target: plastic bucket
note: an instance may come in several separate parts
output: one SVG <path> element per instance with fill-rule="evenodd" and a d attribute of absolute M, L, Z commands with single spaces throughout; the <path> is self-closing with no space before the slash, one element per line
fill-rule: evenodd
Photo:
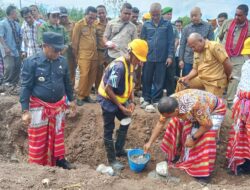
<path fill-rule="evenodd" d="M 141 149 L 132 149 L 128 151 L 128 158 L 129 166 L 131 170 L 138 173 L 140 172 L 146 167 L 148 162 L 149 162 L 150 158 L 150 154 L 144 154 L 144 151 Z M 137 164 L 133 158 L 133 157 L 137 157 L 142 156 L 143 154 L 143 160 L 144 158 L 145 162 L 141 163 L 138 162 Z"/>

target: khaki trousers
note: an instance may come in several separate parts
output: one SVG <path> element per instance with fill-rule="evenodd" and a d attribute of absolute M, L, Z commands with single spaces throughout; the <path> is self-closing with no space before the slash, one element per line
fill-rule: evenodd
<path fill-rule="evenodd" d="M 139 65 L 135 71 L 136 80 L 135 87 L 135 91 L 137 92 L 141 90 L 141 83 L 142 71 L 142 67 L 140 66 Z"/>
<path fill-rule="evenodd" d="M 194 77 L 196 78 L 191 79 L 188 84 L 190 89 L 197 89 L 204 90 L 208 92 L 212 93 L 217 96 L 221 98 L 222 98 L 224 92 L 226 87 L 226 78 L 225 80 L 223 79 L 217 82 L 218 84 L 218 86 L 213 85 L 207 81 L 203 80 L 202 80 L 198 77 Z M 186 89 L 186 87 L 182 84 L 178 82 L 177 83 L 176 92 L 178 92 Z"/>
<path fill-rule="evenodd" d="M 232 75 L 231 81 L 230 79 L 227 92 L 227 103 L 232 105 L 237 89 L 240 80 L 241 74 L 241 69 L 243 64 L 247 59 L 243 56 L 238 56 L 236 57 L 231 57 L 230 60 L 233 64 Z"/>
<path fill-rule="evenodd" d="M 91 91 L 91 88 L 94 83 L 96 78 L 97 68 L 97 60 L 89 60 L 80 58 L 78 59 L 78 63 L 80 74 L 80 78 L 78 86 L 78 99 L 83 99 L 89 96 Z"/>
<path fill-rule="evenodd" d="M 98 59 L 97 70 L 95 82 L 95 88 L 97 92 L 99 86 L 102 79 L 103 74 L 105 66 L 106 61 L 105 57 L 104 52 L 100 51 L 98 51 Z"/>

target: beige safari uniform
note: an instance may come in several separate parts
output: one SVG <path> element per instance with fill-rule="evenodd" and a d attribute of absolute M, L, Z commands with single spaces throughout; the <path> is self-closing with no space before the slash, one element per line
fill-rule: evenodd
<path fill-rule="evenodd" d="M 134 39 L 138 38 L 136 26 L 131 22 L 124 23 L 120 18 L 112 20 L 107 24 L 104 35 L 107 39 L 113 42 L 116 46 L 116 48 L 114 49 L 109 49 L 108 51 L 108 55 L 112 58 L 117 58 L 125 54 L 129 43 Z M 123 25 L 125 25 L 123 29 L 121 30 L 120 30 Z"/>
<path fill-rule="evenodd" d="M 228 56 L 223 46 L 217 42 L 214 42 L 206 40 L 204 49 L 202 53 L 200 53 L 194 52 L 194 57 L 193 68 L 198 71 L 198 76 L 190 80 L 189 84 L 190 88 L 205 90 L 219 97 L 222 97 L 223 93 L 224 92 L 227 85 L 227 77 L 224 71 L 223 63 L 225 62 L 228 57 Z M 183 90 L 184 90 L 184 86 L 182 84 L 178 83 L 176 89 L 177 92 Z"/>
<path fill-rule="evenodd" d="M 84 99 L 84 98 L 89 96 L 90 94 L 91 88 L 93 84 L 95 81 L 97 69 L 97 65 L 98 55 L 97 51 L 96 34 L 96 30 L 95 25 L 89 26 L 86 21 L 87 20 L 83 19 L 81 20 L 75 24 L 75 26 L 73 30 L 72 41 L 72 47 L 77 60 L 77 63 L 79 67 L 80 73 L 80 78 L 78 86 L 78 99 Z"/>

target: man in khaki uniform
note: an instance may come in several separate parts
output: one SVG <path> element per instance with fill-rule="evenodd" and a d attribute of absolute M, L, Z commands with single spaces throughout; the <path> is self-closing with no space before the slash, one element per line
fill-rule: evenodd
<path fill-rule="evenodd" d="M 73 30 L 72 41 L 72 45 L 73 51 L 76 57 L 80 72 L 80 78 L 78 86 L 78 90 L 77 105 L 82 106 L 85 102 L 90 103 L 96 102 L 89 97 L 92 85 L 95 81 L 97 69 L 97 61 L 98 57 L 96 39 L 96 29 L 94 23 L 97 17 L 97 12 L 96 8 L 90 6 L 86 10 L 85 14 L 85 18 L 76 23 Z"/>
<path fill-rule="evenodd" d="M 126 54 L 128 44 L 134 39 L 138 38 L 136 26 L 130 21 L 132 10 L 132 5 L 128 3 L 124 3 L 121 9 L 121 13 L 119 18 L 117 19 L 111 20 L 107 25 L 104 35 L 103 40 L 105 44 L 108 49 L 109 62 L 110 62 L 124 54 Z"/>
<path fill-rule="evenodd" d="M 232 75 L 232 76 L 229 82 L 227 93 L 227 99 L 228 107 L 231 108 L 235 94 L 236 94 L 237 88 L 241 75 L 241 69 L 243 64 L 247 58 L 240 54 L 244 42 L 247 37 L 250 37 L 250 20 L 249 22 L 247 18 L 248 12 L 248 6 L 243 4 L 237 7 L 234 19 L 225 21 L 222 26 L 219 35 L 218 33 L 218 37 L 222 43 L 224 45 L 230 59 L 233 64 Z"/>
<path fill-rule="evenodd" d="M 222 97 L 224 91 L 227 85 L 228 78 L 230 77 L 232 68 L 232 64 L 230 62 L 226 52 L 223 46 L 219 43 L 206 40 L 198 33 L 192 33 L 188 39 L 188 43 L 189 47 L 193 49 L 194 53 L 193 69 L 191 71 L 188 75 L 180 79 L 179 83 L 177 85 L 176 92 L 180 91 L 185 89 L 183 82 L 187 84 L 191 88 L 205 90 L 218 96 L 218 97 Z"/>
<path fill-rule="evenodd" d="M 97 9 L 97 14 L 99 19 L 96 24 L 97 40 L 98 61 L 97 74 L 96 73 L 95 87 L 96 91 L 97 91 L 101 80 L 103 75 L 104 67 L 107 66 L 107 61 L 105 58 L 105 46 L 103 41 L 103 37 L 107 23 L 108 23 L 107 16 L 106 18 L 107 14 L 106 7 L 102 5 L 98 5 L 96 9 Z"/>

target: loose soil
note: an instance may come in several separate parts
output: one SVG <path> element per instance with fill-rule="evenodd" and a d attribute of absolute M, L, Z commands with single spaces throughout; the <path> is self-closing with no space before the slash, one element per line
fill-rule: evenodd
<path fill-rule="evenodd" d="M 72 190 L 76 189 L 105 190 L 128 190 L 185 189 L 231 189 L 250 189 L 250 176 L 247 175 L 235 176 L 227 174 L 227 168 L 225 156 L 227 140 L 227 136 L 231 123 L 231 112 L 228 110 L 225 120 L 221 129 L 221 142 L 217 148 L 217 155 L 216 168 L 213 174 L 211 183 L 206 186 L 197 182 L 183 171 L 172 169 L 169 171 L 171 176 L 181 180 L 161 179 L 153 179 L 147 177 L 148 173 L 154 170 L 157 163 L 164 160 L 165 155 L 159 148 L 164 131 L 159 139 L 153 146 L 151 150 L 151 160 L 146 169 L 141 173 L 137 174 L 130 171 L 126 158 L 121 160 L 126 166 L 125 170 L 113 177 L 97 173 L 95 170 L 98 165 L 102 163 L 107 164 L 102 138 L 103 134 L 103 126 L 101 109 L 98 104 L 86 104 L 78 109 L 78 115 L 73 119 L 67 118 L 67 126 L 65 132 L 66 158 L 77 166 L 77 170 L 65 170 L 55 167 L 44 167 L 27 163 L 28 146 L 27 135 L 27 128 L 21 125 L 21 109 L 16 96 L 0 96 L 0 169 L 0 189 L 67 189 Z M 158 113 L 151 114 L 144 111 L 137 107 L 132 120 L 131 126 L 129 130 L 126 144 L 126 148 L 142 148 L 143 144 L 149 139 L 151 132 L 159 117 Z M 49 180 L 48 186 L 42 184 L 42 180 L 46 178 Z M 118 128 L 120 122 L 116 121 Z"/>

